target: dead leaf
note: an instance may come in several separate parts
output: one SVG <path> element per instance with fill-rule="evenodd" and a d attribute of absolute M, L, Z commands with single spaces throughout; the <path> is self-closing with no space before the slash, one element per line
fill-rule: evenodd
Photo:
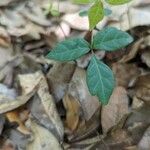
<path fill-rule="evenodd" d="M 123 58 L 118 62 L 124 63 L 129 61 L 136 57 L 137 54 L 140 48 L 140 47 L 144 40 L 145 39 L 141 38 L 133 44 L 128 54 L 124 55 Z"/>
<path fill-rule="evenodd" d="M 87 87 L 86 80 L 86 74 L 85 70 L 77 67 L 75 71 L 69 86 L 68 93 L 70 94 L 80 102 L 81 107 L 83 111 L 83 113 L 85 120 L 89 120 L 93 115 L 100 107 L 100 104 L 98 98 L 94 96 L 91 96 Z"/>
<path fill-rule="evenodd" d="M 146 103 L 149 104 L 150 102 L 150 74 L 145 74 L 147 75 L 142 75 L 137 78 L 135 85 L 136 97 L 142 100 Z"/>
<path fill-rule="evenodd" d="M 33 133 L 34 138 L 32 142 L 31 142 L 26 146 L 26 150 L 42 150 L 40 149 L 48 150 L 52 149 L 57 150 L 62 150 L 61 146 L 60 145 L 54 135 L 46 129 L 39 125 L 34 122 L 34 121 L 31 120 L 27 122 L 28 125 Z"/>
<path fill-rule="evenodd" d="M 66 116 L 66 123 L 68 128 L 72 130 L 70 131 L 74 131 L 77 127 L 77 126 L 79 122 L 80 112 L 81 107 L 80 109 L 80 105 L 78 101 L 79 100 L 76 100 L 73 96 L 66 94 L 64 97 L 63 101 L 65 108 L 67 112 L 65 113 L 67 113 Z"/>
<path fill-rule="evenodd" d="M 10 112 L 8 112 L 6 113 L 6 117 L 10 122 L 14 122 L 18 123 L 18 128 L 17 126 L 18 131 L 19 131 L 24 134 L 32 134 L 30 132 L 25 126 L 23 122 L 20 117 L 20 114 L 23 113 L 21 110 L 14 110 Z"/>
<path fill-rule="evenodd" d="M 73 75 L 75 68 L 75 64 L 73 63 L 64 63 L 56 62 L 52 61 L 51 63 L 53 67 L 50 70 L 47 75 L 48 80 L 50 88 L 50 90 L 56 101 L 60 101 L 64 96 L 68 87 L 68 85 Z"/>
<path fill-rule="evenodd" d="M 129 86 L 131 82 L 132 82 L 139 76 L 140 72 L 139 68 L 134 64 L 117 63 L 114 63 L 112 68 L 114 73 L 116 77 L 117 86 L 121 86 L 125 87 L 125 88 Z"/>
<path fill-rule="evenodd" d="M 116 125 L 123 116 L 129 112 L 128 105 L 128 101 L 127 90 L 126 92 L 125 88 L 121 87 L 116 87 L 113 92 L 112 96 L 110 98 L 108 105 L 102 107 L 101 117 L 102 127 L 105 134 L 112 126 Z"/>
<path fill-rule="evenodd" d="M 19 78 L 20 84 L 25 94 L 26 93 L 32 90 L 35 85 L 35 84 L 39 84 L 38 85 L 37 93 L 41 101 L 41 103 L 44 108 L 46 114 L 51 122 L 53 128 L 50 130 L 56 131 L 56 135 L 61 141 L 63 138 L 64 131 L 63 126 L 57 111 L 54 100 L 52 96 L 51 94 L 50 96 L 49 90 L 46 79 L 42 73 L 43 72 L 38 71 L 38 72 L 31 74 L 29 74 L 19 75 Z"/>

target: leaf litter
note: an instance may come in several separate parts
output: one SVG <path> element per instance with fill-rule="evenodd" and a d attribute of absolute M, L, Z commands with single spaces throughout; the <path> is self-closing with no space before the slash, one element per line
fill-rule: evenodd
<path fill-rule="evenodd" d="M 58 150 L 64 149 L 69 150 L 80 150 L 105 149 L 118 150 L 122 149 L 127 150 L 150 150 L 149 142 L 150 138 L 149 134 L 150 122 L 149 116 L 150 114 L 150 40 L 150 16 L 149 11 L 150 5 L 149 1 L 143 0 L 134 1 L 127 6 L 123 5 L 120 7 L 113 7 L 111 15 L 106 17 L 102 22 L 98 24 L 97 28 L 101 29 L 107 25 L 118 27 L 119 29 L 126 30 L 135 38 L 134 42 L 120 52 L 117 51 L 112 53 L 100 51 L 96 53 L 98 59 L 103 60 L 113 69 L 116 79 L 116 87 L 110 99 L 110 103 L 106 106 L 101 105 L 96 97 L 90 95 L 86 83 L 85 73 L 91 54 L 87 54 L 76 62 L 62 63 L 56 61 L 48 60 L 44 57 L 56 44 L 59 41 L 67 37 L 83 36 L 89 42 L 92 36 L 88 31 L 88 20 L 86 16 L 82 17 L 78 15 L 83 6 L 75 5 L 66 0 L 60 2 L 60 18 L 52 17 L 47 10 L 49 4 L 48 0 L 41 1 L 37 0 L 26 1 L 10 0 L 0 1 L 0 82 L 0 150 L 47 150 L 51 149 Z M 58 2 L 54 2 L 54 6 L 58 7 Z"/>

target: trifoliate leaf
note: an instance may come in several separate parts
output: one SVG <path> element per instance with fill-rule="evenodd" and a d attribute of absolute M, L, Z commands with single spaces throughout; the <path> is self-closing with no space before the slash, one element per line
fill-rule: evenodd
<path fill-rule="evenodd" d="M 89 52 L 90 50 L 90 48 L 89 43 L 82 38 L 75 38 L 73 39 L 69 39 L 61 42 L 57 44 L 55 48 L 47 55 L 47 58 L 61 61 L 69 61 L 74 60 Z"/>
<path fill-rule="evenodd" d="M 89 10 L 88 15 L 89 21 L 89 25 L 90 29 L 92 29 L 102 20 L 104 16 L 104 12 L 103 5 L 101 2 L 102 1 L 98 1 L 96 2 L 95 2 L 91 8 Z"/>
<path fill-rule="evenodd" d="M 87 79 L 86 77 L 88 87 L 91 94 L 91 95 L 95 96 L 96 95 L 102 103 L 103 104 L 107 104 L 114 88 L 115 84 L 115 80 L 112 72 L 110 68 L 102 62 L 98 60 L 95 56 L 93 56 L 88 67 L 87 72 Z"/>
<path fill-rule="evenodd" d="M 113 27 L 108 27 L 98 32 L 93 38 L 93 47 L 94 49 L 98 49 L 108 51 L 112 51 L 117 50 L 126 46 L 132 42 L 133 40 L 133 38 L 127 33 L 123 31 L 117 29 Z"/>

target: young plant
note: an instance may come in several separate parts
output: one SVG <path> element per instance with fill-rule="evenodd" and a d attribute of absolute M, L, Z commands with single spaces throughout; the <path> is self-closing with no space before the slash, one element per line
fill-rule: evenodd
<path fill-rule="evenodd" d="M 73 61 L 90 52 L 91 50 L 92 56 L 92 57 L 88 66 L 86 76 L 87 85 L 92 96 L 97 96 L 103 105 L 107 104 L 115 86 L 115 79 L 113 73 L 110 68 L 96 57 L 93 50 L 115 51 L 124 47 L 131 43 L 133 39 L 128 33 L 124 32 L 113 27 L 106 27 L 100 31 L 95 34 L 92 38 L 92 39 L 91 43 L 88 43 L 85 39 L 80 37 L 68 39 L 61 42 L 57 44 L 54 48 L 47 56 L 47 58 L 56 60 L 61 61 Z M 88 12 L 89 18 L 90 29 L 93 29 L 99 21 L 98 20 L 103 17 L 104 8 L 102 12 L 101 6 L 102 8 L 102 2 L 99 0 L 73 0 L 79 3 L 85 3 L 94 2 L 94 3 Z M 130 0 L 107 0 L 108 3 L 113 4 L 122 4 L 129 1 Z M 100 6 L 100 11 L 99 9 Z"/>

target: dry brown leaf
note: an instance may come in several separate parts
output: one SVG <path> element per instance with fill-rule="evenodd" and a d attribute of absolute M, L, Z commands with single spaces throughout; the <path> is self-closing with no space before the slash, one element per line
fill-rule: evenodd
<path fill-rule="evenodd" d="M 48 73 L 47 76 L 50 88 L 50 90 L 56 101 L 60 101 L 64 96 L 66 92 L 68 85 L 73 75 L 75 68 L 75 64 L 73 63 L 66 63 L 54 62 L 54 61 L 50 63 L 53 65 L 53 66 Z"/>
<path fill-rule="evenodd" d="M 150 104 L 150 74 L 145 74 L 147 75 L 142 75 L 137 78 L 135 85 L 136 97 L 142 100 L 148 104 Z"/>
<path fill-rule="evenodd" d="M 29 128 L 30 128 L 33 133 L 34 138 L 32 142 L 31 142 L 26 146 L 26 150 L 52 150 L 50 149 L 58 150 L 62 150 L 62 149 L 59 143 L 56 138 L 51 132 L 44 128 L 45 127 L 40 126 L 33 121 L 32 120 L 28 120 L 27 124 Z"/>
<path fill-rule="evenodd" d="M 130 85 L 131 81 L 132 82 L 139 76 L 140 72 L 139 68 L 134 64 L 117 63 L 116 63 L 114 65 L 113 63 L 113 68 L 112 68 L 114 73 L 116 77 L 117 86 L 122 86 L 126 88 Z"/>
<path fill-rule="evenodd" d="M 55 135 L 58 136 L 61 141 L 63 138 L 64 131 L 63 126 L 57 111 L 54 100 L 52 96 L 51 94 L 50 96 L 49 90 L 46 79 L 42 73 L 43 72 L 38 71 L 38 72 L 30 74 L 19 75 L 19 78 L 20 84 L 24 93 L 26 93 L 30 91 L 32 91 L 33 87 L 38 84 L 38 86 L 37 93 L 40 99 L 41 99 L 41 103 L 44 108 L 45 111 L 47 116 L 48 116 L 53 126 L 53 130 L 55 130 L 57 134 Z"/>
<path fill-rule="evenodd" d="M 20 117 L 20 114 L 23 113 L 22 111 L 18 110 L 14 110 L 10 112 L 8 112 L 6 113 L 6 117 L 10 122 L 14 122 L 18 123 L 18 128 L 17 126 L 18 131 L 19 131 L 24 134 L 31 134 L 31 133 L 25 126 L 23 122 Z"/>
<path fill-rule="evenodd" d="M 64 106 L 66 110 L 66 124 L 69 129 L 71 129 L 71 131 L 74 131 L 77 127 L 79 122 L 80 112 L 80 108 L 81 110 L 80 105 L 78 101 L 79 100 L 76 100 L 73 96 L 66 94 L 63 99 Z"/>
<path fill-rule="evenodd" d="M 136 57 L 137 54 L 140 48 L 140 47 L 144 40 L 145 39 L 141 38 L 133 44 L 131 48 L 131 49 L 128 54 L 123 56 L 123 58 L 118 62 L 125 63 Z"/>
<path fill-rule="evenodd" d="M 80 102 L 81 107 L 83 111 L 83 113 L 85 120 L 89 120 L 93 115 L 100 107 L 100 104 L 98 98 L 94 96 L 91 96 L 87 87 L 86 80 L 86 74 L 85 70 L 77 67 L 71 81 L 69 86 L 68 93 L 70 94 Z"/>
<path fill-rule="evenodd" d="M 120 87 L 116 87 L 113 92 L 112 96 L 110 98 L 108 105 L 102 107 L 101 117 L 102 127 L 105 134 L 110 128 L 118 123 L 123 116 L 129 112 L 128 105 L 128 98 L 127 93 L 125 89 L 126 88 Z"/>

